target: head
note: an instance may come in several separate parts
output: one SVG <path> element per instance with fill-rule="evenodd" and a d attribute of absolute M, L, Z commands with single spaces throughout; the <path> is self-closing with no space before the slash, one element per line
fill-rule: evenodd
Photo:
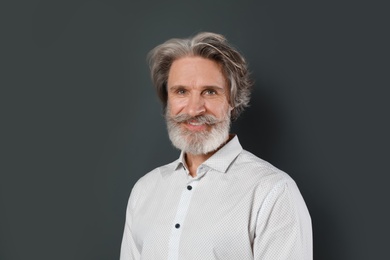
<path fill-rule="evenodd" d="M 230 45 L 222 35 L 211 33 L 200 33 L 194 37 L 186 39 L 172 39 L 156 47 L 149 53 L 149 57 L 152 80 L 156 88 L 159 97 L 163 104 L 167 122 L 169 135 L 172 142 L 177 148 L 193 154 L 205 154 L 217 149 L 227 140 L 231 119 L 236 119 L 249 103 L 250 89 L 252 85 L 244 58 Z"/>
<path fill-rule="evenodd" d="M 172 64 L 177 59 L 188 56 L 197 56 L 214 61 L 220 65 L 223 73 L 227 81 L 229 89 L 229 103 L 233 109 L 231 113 L 231 119 L 235 120 L 249 104 L 251 88 L 253 83 L 249 76 L 249 73 L 245 59 L 235 48 L 228 43 L 224 36 L 218 34 L 206 32 L 202 32 L 190 38 L 182 39 L 171 39 L 151 50 L 148 56 L 152 81 L 156 89 L 164 109 L 166 109 L 168 96 L 167 93 L 167 85 L 169 72 Z"/>

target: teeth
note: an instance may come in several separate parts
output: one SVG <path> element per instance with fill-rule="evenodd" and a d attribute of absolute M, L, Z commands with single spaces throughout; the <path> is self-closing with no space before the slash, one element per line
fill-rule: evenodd
<path fill-rule="evenodd" d="M 203 123 L 197 122 L 189 122 L 189 124 L 196 126 L 203 125 Z"/>

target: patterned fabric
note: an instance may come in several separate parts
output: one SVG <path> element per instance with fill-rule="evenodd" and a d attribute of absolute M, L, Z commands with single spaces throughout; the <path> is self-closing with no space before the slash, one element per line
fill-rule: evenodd
<path fill-rule="evenodd" d="M 175 162 L 155 169 L 144 176 L 135 184 L 131 193 L 127 209 L 126 220 L 121 250 L 121 260 L 140 259 L 163 260 L 210 260 L 214 259 L 229 260 L 263 259 L 270 260 L 307 260 L 312 259 L 312 240 L 311 219 L 304 201 L 294 181 L 285 173 L 252 154 L 242 149 L 236 136 L 206 161 L 198 167 L 197 176 L 192 178 L 186 168 L 183 152 Z"/>

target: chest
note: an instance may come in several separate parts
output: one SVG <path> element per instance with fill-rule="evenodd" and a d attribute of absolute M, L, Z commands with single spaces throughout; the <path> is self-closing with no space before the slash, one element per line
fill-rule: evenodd
<path fill-rule="evenodd" d="M 216 179 L 205 179 L 195 182 L 172 183 L 168 182 L 161 183 L 152 191 L 141 198 L 135 212 L 132 229 L 134 238 L 140 251 L 145 253 L 158 250 L 165 252 L 172 246 L 172 240 L 180 240 L 180 253 L 183 259 L 193 259 L 185 258 L 186 254 L 195 254 L 199 252 L 211 255 L 219 254 L 222 259 L 229 259 L 239 253 L 250 252 L 253 241 L 256 218 L 258 209 L 255 198 L 255 189 L 250 184 L 244 187 L 234 180 L 214 178 Z M 159 253 L 161 255 L 169 253 Z"/>

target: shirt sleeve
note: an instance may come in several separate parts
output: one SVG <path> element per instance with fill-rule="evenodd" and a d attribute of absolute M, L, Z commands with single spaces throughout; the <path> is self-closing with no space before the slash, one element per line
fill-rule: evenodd
<path fill-rule="evenodd" d="M 133 237 L 132 230 L 132 223 L 133 215 L 136 199 L 136 187 L 135 185 L 131 193 L 126 212 L 126 218 L 123 237 L 121 246 L 120 259 L 121 260 L 136 260 L 140 259 L 140 254 L 137 248 Z"/>
<path fill-rule="evenodd" d="M 254 255 L 254 259 L 293 260 L 313 260 L 312 245 L 312 234 L 311 219 L 305 203 L 294 181 L 280 182 L 273 188 L 266 198 L 258 213 L 253 249 Z"/>

